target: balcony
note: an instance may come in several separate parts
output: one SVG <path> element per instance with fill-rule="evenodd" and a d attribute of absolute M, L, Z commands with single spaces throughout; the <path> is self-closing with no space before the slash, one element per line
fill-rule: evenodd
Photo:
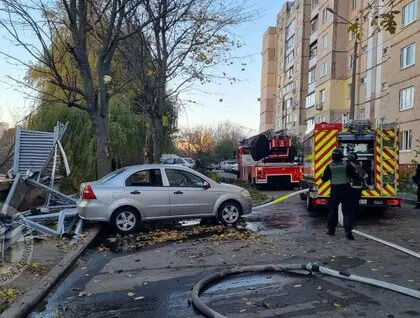
<path fill-rule="evenodd" d="M 317 82 L 315 81 L 313 82 L 308 84 L 308 94 L 309 94 L 315 91 Z"/>

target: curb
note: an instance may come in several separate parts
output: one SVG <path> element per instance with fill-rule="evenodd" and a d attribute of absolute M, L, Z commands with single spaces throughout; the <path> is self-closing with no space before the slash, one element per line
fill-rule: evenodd
<path fill-rule="evenodd" d="M 57 265 L 53 267 L 51 271 L 44 276 L 37 287 L 25 292 L 22 298 L 17 303 L 13 303 L 11 307 L 2 313 L 1 318 L 20 317 L 25 317 L 48 293 L 54 286 L 60 278 L 62 278 L 65 273 L 69 268 L 80 256 L 96 237 L 99 232 L 100 228 L 97 227 L 90 231 L 84 240 L 78 242 L 84 244 L 77 244 L 76 249 L 69 251 Z"/>

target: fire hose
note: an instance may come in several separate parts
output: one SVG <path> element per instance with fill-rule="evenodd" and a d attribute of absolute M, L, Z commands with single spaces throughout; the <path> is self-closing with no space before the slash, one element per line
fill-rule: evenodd
<path fill-rule="evenodd" d="M 386 289 L 419 299 L 420 299 L 420 291 L 412 289 L 402 286 L 370 278 L 351 274 L 334 270 L 314 264 L 310 263 L 308 264 L 289 264 L 248 266 L 224 270 L 201 279 L 193 288 L 191 295 L 192 303 L 205 317 L 224 318 L 227 317 L 215 311 L 202 302 L 199 295 L 209 286 L 215 284 L 228 277 L 240 274 L 249 273 L 276 272 L 292 272 L 302 274 L 301 270 L 311 274 L 317 272 L 330 276 L 366 284 Z M 282 202 L 292 197 L 302 194 L 307 193 L 309 189 L 304 189 L 278 198 L 268 203 L 254 207 L 253 212 Z M 419 254 L 389 242 L 377 238 L 359 231 L 354 231 L 355 233 L 382 243 L 407 253 L 420 259 Z M 342 212 L 340 207 L 340 223 L 342 226 Z"/>
<path fill-rule="evenodd" d="M 205 288 L 231 276 L 246 273 L 279 272 L 288 272 L 301 273 L 298 271 L 305 271 L 309 273 L 317 272 L 339 278 L 362 283 L 387 289 L 420 299 L 420 291 L 415 290 L 394 284 L 373 279 L 341 272 L 310 263 L 308 264 L 260 265 L 235 268 L 222 271 L 219 272 L 206 277 L 199 281 L 193 288 L 191 295 L 192 302 L 197 309 L 205 316 L 211 318 L 225 318 L 227 317 L 215 311 L 200 300 L 200 295 Z"/>

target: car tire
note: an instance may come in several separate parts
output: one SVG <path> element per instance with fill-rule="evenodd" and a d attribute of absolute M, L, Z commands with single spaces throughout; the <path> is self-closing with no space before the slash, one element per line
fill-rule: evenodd
<path fill-rule="evenodd" d="M 222 204 L 219 208 L 218 213 L 218 218 L 220 222 L 221 223 L 227 225 L 233 225 L 239 222 L 242 212 L 242 208 L 240 204 L 234 201 L 227 201 Z"/>
<path fill-rule="evenodd" d="M 121 207 L 114 211 L 111 220 L 111 224 L 115 231 L 122 234 L 128 234 L 137 231 L 139 227 L 141 222 L 141 218 L 139 213 L 136 209 L 132 207 L 127 206 L 125 207 Z"/>

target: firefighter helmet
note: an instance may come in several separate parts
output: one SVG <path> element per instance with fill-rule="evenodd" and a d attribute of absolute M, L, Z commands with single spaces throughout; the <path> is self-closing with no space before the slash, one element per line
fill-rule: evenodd
<path fill-rule="evenodd" d="M 343 159 L 344 155 L 343 156 L 343 151 L 339 148 L 337 148 L 333 150 L 332 155 L 332 160 L 335 161 L 339 161 Z"/>

